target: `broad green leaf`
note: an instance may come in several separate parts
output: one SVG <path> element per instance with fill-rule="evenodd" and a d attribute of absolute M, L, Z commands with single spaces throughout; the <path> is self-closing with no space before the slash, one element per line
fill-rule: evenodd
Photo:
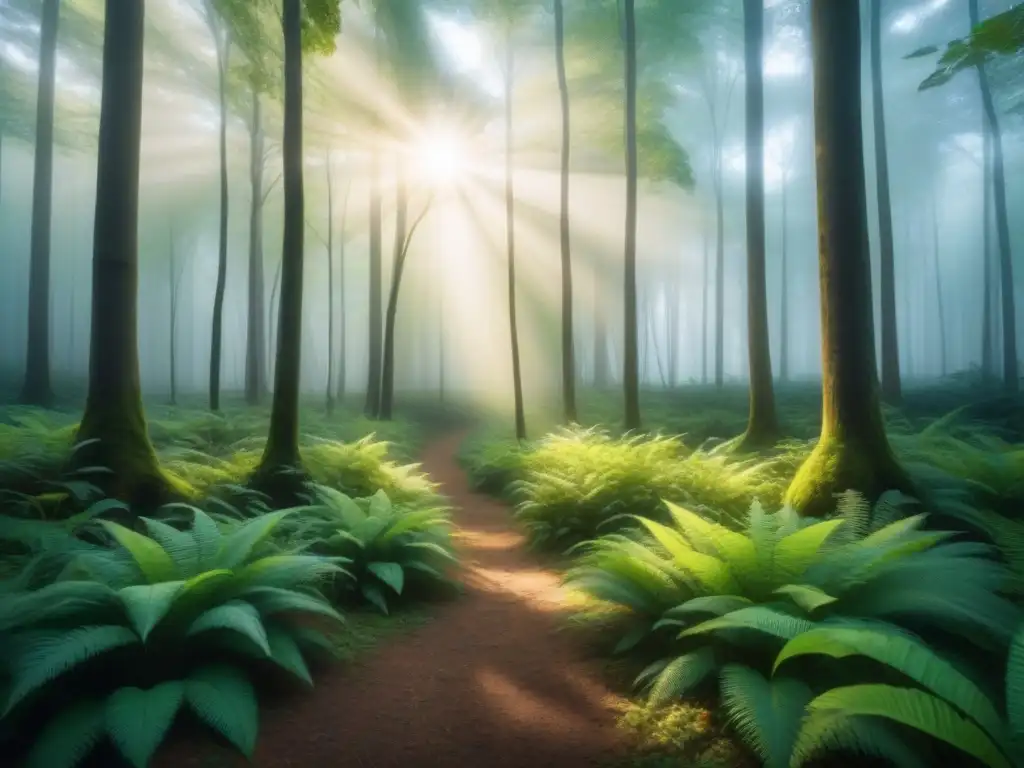
<path fill-rule="evenodd" d="M 119 592 L 125 611 L 133 627 L 143 641 L 147 639 L 151 631 L 169 611 L 185 582 L 180 580 L 153 584 L 135 585 L 122 588 Z"/>
<path fill-rule="evenodd" d="M 400 564 L 392 562 L 371 562 L 367 564 L 367 569 L 383 582 L 389 586 L 397 594 L 401 595 L 404 585 L 404 571 Z"/>
<path fill-rule="evenodd" d="M 121 752 L 135 768 L 145 768 L 167 733 L 183 700 L 185 687 L 183 681 L 169 681 L 148 689 L 130 687 L 120 688 L 108 698 L 105 709 L 106 731 Z"/>
<path fill-rule="evenodd" d="M 64 710 L 50 720 L 36 738 L 26 760 L 25 768 L 74 768 L 87 758 L 104 735 L 104 710 L 102 702 L 88 699 L 79 702 Z"/>
<path fill-rule="evenodd" d="M 270 651 L 266 631 L 258 611 L 249 602 L 233 601 L 210 609 L 197 618 L 191 625 L 186 634 L 192 636 L 206 631 L 217 630 L 225 630 L 237 633 L 249 639 L 269 657 Z"/>
<path fill-rule="evenodd" d="M 103 526 L 129 553 L 141 572 L 150 583 L 156 583 L 175 580 L 178 576 L 177 570 L 172 559 L 159 543 L 150 538 L 110 521 L 99 521 Z"/>
<path fill-rule="evenodd" d="M 207 666 L 199 669 L 190 674 L 185 683 L 185 698 L 191 709 L 208 725 L 220 733 L 247 757 L 251 758 L 258 732 L 258 705 L 255 692 L 250 682 L 241 671 L 225 666 Z"/>

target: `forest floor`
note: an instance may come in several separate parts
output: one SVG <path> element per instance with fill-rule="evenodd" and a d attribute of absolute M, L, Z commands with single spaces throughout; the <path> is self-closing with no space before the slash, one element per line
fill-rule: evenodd
<path fill-rule="evenodd" d="M 615 764 L 629 749 L 627 736 L 615 723 L 624 701 L 608 686 L 600 664 L 589 657 L 579 638 L 563 630 L 567 601 L 556 573 L 541 566 L 526 550 L 523 536 L 515 529 L 509 510 L 497 500 L 472 492 L 455 456 L 465 435 L 457 433 L 436 439 L 423 450 L 422 467 L 450 500 L 457 529 L 455 535 L 464 568 L 464 595 L 440 607 L 432 620 L 380 646 L 352 664 L 340 664 L 318 676 L 314 690 L 304 695 L 273 703 L 262 711 L 259 742 L 251 764 L 263 768 L 298 766 L 306 768 L 460 768 L 467 765 L 495 768 L 578 768 Z M 165 753 L 170 765 L 204 768 L 245 764 L 244 759 L 228 750 L 206 750 L 180 742 Z"/>

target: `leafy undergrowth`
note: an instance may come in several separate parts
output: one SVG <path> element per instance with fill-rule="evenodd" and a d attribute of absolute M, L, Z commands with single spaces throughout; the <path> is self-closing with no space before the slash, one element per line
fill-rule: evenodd
<path fill-rule="evenodd" d="M 183 720 L 214 730 L 243 755 L 251 755 L 258 735 L 258 694 L 311 685 L 321 659 L 352 660 L 382 637 L 423 621 L 422 606 L 433 597 L 450 593 L 456 562 L 448 535 L 449 513 L 424 478 L 408 469 L 389 466 L 379 445 L 364 440 L 353 446 L 317 443 L 322 462 L 312 471 L 343 486 L 366 488 L 389 479 L 395 499 L 379 488 L 371 495 L 355 499 L 325 485 L 309 484 L 306 505 L 275 511 L 256 493 L 235 488 L 233 500 L 209 494 L 200 505 L 173 503 L 143 515 L 112 499 L 94 498 L 85 510 L 60 521 L 31 516 L 33 501 L 11 492 L 0 501 L 0 568 L 0 752 L 24 756 L 28 768 L 72 768 L 92 754 L 108 765 L 119 756 L 133 766 L 143 766 Z M 96 496 L 83 479 L 71 488 L 85 499 Z M 104 519 L 115 513 L 133 526 L 129 527 Z M 382 614 L 377 620 L 366 615 L 367 607 Z M 346 623 L 343 611 L 356 618 Z"/>

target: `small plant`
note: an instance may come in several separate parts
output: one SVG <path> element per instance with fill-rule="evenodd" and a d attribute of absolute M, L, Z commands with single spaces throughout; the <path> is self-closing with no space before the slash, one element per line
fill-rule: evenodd
<path fill-rule="evenodd" d="M 393 503 L 382 490 L 367 498 L 353 499 L 338 491 L 324 486 L 313 486 L 314 503 L 301 509 L 284 527 L 283 534 L 289 546 L 316 553 L 344 558 L 353 580 L 337 583 L 343 597 L 351 591 L 386 614 L 392 601 L 418 589 L 448 583 L 447 573 L 457 562 L 452 550 L 449 533 L 450 521 L 446 509 L 439 506 L 420 507 Z"/>
<path fill-rule="evenodd" d="M 250 671 L 266 663 L 309 685 L 312 681 L 303 653 L 332 646 L 326 634 L 310 625 L 309 617 L 336 624 L 341 618 L 316 589 L 323 579 L 345 576 L 336 557 L 274 553 L 266 543 L 274 528 L 294 510 L 279 511 L 222 530 L 210 516 L 195 508 L 191 527 L 181 531 L 163 522 L 143 518 L 148 536 L 108 521 L 100 523 L 117 546 L 78 554 L 53 584 L 34 591 L 9 591 L 0 596 L 0 641 L 3 675 L 6 680 L 0 722 L 11 734 L 31 723 L 46 722 L 27 755 L 28 767 L 61 768 L 77 765 L 106 737 L 133 766 L 145 766 L 165 736 L 180 709 L 187 708 L 246 755 L 251 754 L 257 735 L 258 711 Z"/>

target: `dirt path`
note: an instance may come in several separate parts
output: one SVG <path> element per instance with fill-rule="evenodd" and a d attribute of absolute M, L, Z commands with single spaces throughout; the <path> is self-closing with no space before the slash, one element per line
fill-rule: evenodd
<path fill-rule="evenodd" d="M 614 725 L 614 697 L 603 684 L 599 672 L 585 660 L 571 637 L 558 630 L 561 592 L 556 575 L 540 569 L 522 549 L 523 540 L 511 523 L 508 509 L 496 501 L 472 492 L 455 457 L 462 435 L 454 435 L 434 441 L 424 453 L 423 467 L 452 501 L 461 553 L 467 566 L 465 595 L 440 609 L 431 622 L 386 644 L 352 667 L 337 666 L 317 677 L 315 690 L 261 713 L 262 729 L 253 763 L 261 768 L 531 768 L 579 768 L 605 765 L 622 750 L 622 740 Z"/>

